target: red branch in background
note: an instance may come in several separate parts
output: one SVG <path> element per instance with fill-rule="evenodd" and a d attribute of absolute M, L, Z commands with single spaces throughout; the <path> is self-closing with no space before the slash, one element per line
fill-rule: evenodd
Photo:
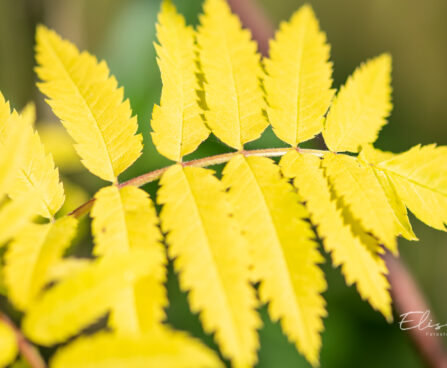
<path fill-rule="evenodd" d="M 397 314 L 400 315 L 413 311 L 424 311 L 429 310 L 428 304 L 410 273 L 400 259 L 394 258 L 392 255 L 388 254 L 384 257 L 389 271 L 388 278 L 391 285 L 391 292 Z M 268 54 L 269 40 L 273 37 L 274 31 L 273 25 L 264 10 L 257 4 L 256 0 L 227 0 L 232 9 L 239 17 L 244 26 L 250 29 L 254 38 L 258 43 L 260 52 L 264 56 Z M 447 354 L 442 344 L 442 340 L 435 334 L 431 336 L 416 328 L 406 330 L 407 331 L 425 363 L 430 367 L 435 368 L 447 368 Z"/>
<path fill-rule="evenodd" d="M 19 328 L 13 323 L 9 317 L 0 311 L 0 319 L 12 329 L 16 335 L 16 339 L 19 351 L 23 358 L 28 363 L 31 368 L 47 368 L 47 366 L 36 347 L 29 343 Z"/>

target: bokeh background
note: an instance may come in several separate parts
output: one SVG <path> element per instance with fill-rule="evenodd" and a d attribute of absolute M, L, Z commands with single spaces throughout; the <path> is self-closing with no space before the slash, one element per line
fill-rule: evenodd
<path fill-rule="evenodd" d="M 418 143 L 447 144 L 447 101 L 446 97 L 447 75 L 447 2 L 443 0 L 337 0 L 310 1 L 332 46 L 332 60 L 335 66 L 334 85 L 339 87 L 359 63 L 382 52 L 390 52 L 393 57 L 394 110 L 387 126 L 382 130 L 377 147 L 396 152 L 402 151 Z M 57 122 L 35 86 L 33 46 L 35 25 L 41 22 L 55 29 L 58 33 L 107 61 L 112 72 L 117 78 L 138 117 L 145 141 L 145 155 L 120 179 L 124 179 L 167 165 L 169 161 L 161 157 L 153 148 L 149 133 L 152 108 L 159 101 L 161 85 L 154 49 L 156 15 L 160 4 L 159 0 L 0 0 L 0 89 L 15 108 L 20 109 L 29 101 L 36 101 L 40 129 L 44 130 Z M 345 285 L 338 269 L 333 269 L 328 261 L 323 265 L 330 286 L 326 294 L 329 316 L 325 321 L 321 362 L 323 367 L 423 367 L 423 363 L 406 334 L 399 329 L 397 322 L 389 324 L 360 299 L 353 288 Z M 415 243 L 400 240 L 401 256 L 424 293 L 433 313 L 441 323 L 447 323 L 447 235 L 424 226 L 412 216 L 412 222 L 421 242 Z M 263 307 L 264 326 L 261 332 L 260 367 L 305 367 L 309 366 L 282 334 L 278 324 L 268 320 Z M 59 150 L 62 171 L 74 198 L 67 206 L 67 211 L 74 208 L 103 184 L 70 159 L 64 165 L 64 147 L 51 144 L 58 140 L 49 132 L 47 142 L 49 150 Z M 171 268 L 169 280 L 170 305 L 167 320 L 176 327 L 187 330 L 213 346 L 211 337 L 204 335 L 197 318 L 189 311 L 184 294 L 179 291 L 177 282 Z M 304 2 L 300 0 L 257 0 L 276 27 Z M 176 4 L 189 23 L 197 24 L 202 0 L 176 0 Z M 212 137 L 190 158 L 223 152 L 228 150 Z M 268 130 L 254 146 L 273 147 L 282 145 Z M 85 234 L 71 252 L 88 253 L 89 234 L 85 223 Z M 150 192 L 155 192 L 155 184 L 145 187 Z M 86 192 L 78 188 L 81 183 Z"/>

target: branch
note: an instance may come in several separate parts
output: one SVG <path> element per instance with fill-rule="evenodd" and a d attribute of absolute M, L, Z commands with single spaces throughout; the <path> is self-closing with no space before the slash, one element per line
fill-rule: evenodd
<path fill-rule="evenodd" d="M 253 156 L 276 157 L 282 156 L 292 149 L 292 148 L 267 148 L 269 149 L 245 150 L 222 154 L 184 162 L 180 163 L 183 167 L 204 167 L 218 165 L 229 161 L 233 157 L 239 154 L 243 155 L 246 157 Z M 159 179 L 173 164 L 169 166 L 146 173 L 122 183 L 118 185 L 121 188 L 130 185 L 139 187 Z M 88 213 L 93 205 L 94 198 L 83 204 L 67 215 L 76 217 L 74 218 L 79 218 Z M 321 157 L 328 151 L 309 149 L 294 148 L 296 150 L 302 153 L 312 154 Z"/>
<path fill-rule="evenodd" d="M 0 319 L 6 324 L 11 327 L 14 332 L 15 333 L 19 351 L 22 356 L 27 362 L 31 368 L 47 368 L 46 364 L 39 352 L 25 337 L 20 330 L 12 321 L 7 315 L 0 311 Z"/>
<path fill-rule="evenodd" d="M 273 38 L 274 34 L 274 28 L 269 18 L 262 8 L 257 4 L 255 0 L 227 0 L 234 13 L 237 13 L 243 25 L 247 28 L 251 30 L 253 38 L 257 41 L 259 52 L 265 56 L 268 54 L 269 44 L 269 40 Z"/>
<path fill-rule="evenodd" d="M 397 259 L 387 252 L 385 260 L 390 271 L 388 276 L 391 287 L 392 298 L 394 302 L 396 311 L 400 315 L 413 311 L 428 311 L 429 307 L 415 281 L 401 260 Z M 415 325 L 407 331 L 415 346 L 419 352 L 427 366 L 434 368 L 447 368 L 447 355 L 443 347 L 441 340 L 434 329 L 429 329 L 422 331 L 417 327 L 417 321 L 415 321 Z M 430 336 L 430 332 L 435 333 Z"/>

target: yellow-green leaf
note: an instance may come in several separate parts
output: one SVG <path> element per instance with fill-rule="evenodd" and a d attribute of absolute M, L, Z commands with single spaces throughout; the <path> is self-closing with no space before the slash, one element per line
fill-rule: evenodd
<path fill-rule="evenodd" d="M 115 253 L 124 254 L 136 249 L 148 249 L 152 251 L 152 267 L 150 275 L 137 281 L 134 286 L 121 291 L 121 295 L 113 306 L 109 321 L 114 328 L 121 332 L 132 333 L 138 333 L 148 331 L 163 320 L 165 316 L 164 308 L 168 302 L 165 288 L 163 284 L 166 278 L 165 264 L 166 258 L 163 246 L 161 242 L 161 235 L 158 225 L 158 219 L 152 202 L 145 191 L 133 186 L 127 186 L 119 190 L 115 185 L 101 189 L 95 196 L 95 201 L 91 213 L 93 219 L 92 228 L 95 243 L 94 254 L 106 256 Z"/>
<path fill-rule="evenodd" d="M 325 155 L 323 162 L 326 174 L 336 193 L 349 208 L 355 218 L 359 220 L 363 228 L 378 237 L 390 251 L 397 253 L 397 245 L 396 236 L 400 234 L 411 235 L 409 232 L 411 228 L 406 213 L 402 213 L 396 214 L 395 209 L 388 199 L 387 193 L 382 186 L 371 166 L 367 165 L 353 157 L 337 154 L 330 153 Z"/>
<path fill-rule="evenodd" d="M 292 186 L 281 176 L 279 167 L 271 160 L 263 157 L 246 157 L 239 155 L 231 159 L 224 169 L 222 182 L 229 189 L 229 193 L 235 212 L 236 218 L 247 237 L 251 260 L 255 281 L 260 281 L 259 294 L 262 302 L 268 303 L 270 316 L 275 321 L 280 319 L 282 328 L 289 339 L 295 343 L 299 351 L 314 365 L 318 364 L 321 341 L 320 333 L 323 329 L 322 317 L 326 315 L 325 302 L 321 294 L 326 288 L 324 276 L 317 264 L 324 261 L 317 249 L 318 244 L 313 240 L 314 236 L 309 223 L 303 220 L 307 215 L 307 211 L 299 202 L 299 198 L 294 191 Z"/>
<path fill-rule="evenodd" d="M 15 200 L 11 200 L 1 207 L 0 212 L 0 248 L 4 245 L 6 241 L 13 237 L 23 229 L 35 215 L 40 204 L 39 199 L 32 192 L 19 197 Z"/>
<path fill-rule="evenodd" d="M 137 250 L 124 254 L 116 252 L 93 262 L 75 274 L 66 278 L 46 292 L 30 306 L 22 324 L 22 329 L 29 338 L 37 343 L 47 346 L 62 342 L 97 320 L 106 313 L 117 300 L 123 290 L 132 286 L 141 278 L 150 274 L 156 263 L 156 253 L 152 250 Z"/>
<path fill-rule="evenodd" d="M 440 230 L 446 230 L 445 225 L 447 221 L 447 146 L 442 146 L 430 145 L 422 146 L 418 145 L 403 153 L 393 156 L 389 155 L 376 163 L 375 167 L 383 172 L 388 176 L 400 198 L 415 216 L 428 225 Z"/>
<path fill-rule="evenodd" d="M 206 121 L 214 134 L 223 142 L 236 149 L 242 149 L 244 144 L 258 138 L 266 127 L 267 123 L 262 111 L 265 107 L 260 81 L 263 74 L 257 49 L 256 43 L 252 41 L 250 32 L 242 28 L 239 20 L 231 11 L 225 0 L 206 0 L 204 4 L 204 13 L 200 18 L 200 24 L 197 37 L 199 46 L 200 63 L 204 76 L 205 82 L 204 86 L 207 109 L 205 113 Z"/>
<path fill-rule="evenodd" d="M 35 197 L 39 199 L 39 207 L 36 212 L 41 216 L 52 219 L 64 202 L 64 191 L 62 183 L 60 182 L 58 169 L 56 168 L 51 154 L 47 154 L 37 132 L 33 130 L 33 125 L 35 118 L 35 109 L 33 105 L 28 105 L 22 113 L 20 118 L 27 122 L 23 126 L 23 134 L 29 134 L 30 138 L 26 152 L 26 156 L 22 162 L 20 169 L 8 193 L 14 199 L 18 199 L 23 196 L 33 193 Z"/>
<path fill-rule="evenodd" d="M 283 22 L 270 45 L 270 57 L 265 62 L 267 74 L 264 81 L 268 106 L 268 116 L 276 135 L 282 140 L 293 146 L 312 138 L 323 130 L 323 116 L 327 111 L 334 92 L 331 88 L 332 82 L 332 65 L 329 61 L 330 47 L 327 43 L 325 34 L 319 28 L 319 24 L 310 5 L 305 5 L 292 16 L 289 22 Z"/>
<path fill-rule="evenodd" d="M 48 269 L 59 262 L 62 257 L 64 252 L 69 245 L 76 232 L 77 220 L 72 217 L 64 217 L 53 223 L 41 224 L 28 224 L 20 233 L 9 246 L 5 258 L 5 265 L 4 269 L 5 281 L 8 288 L 8 294 L 11 300 L 18 309 L 24 310 L 28 308 L 45 285 L 47 281 L 47 275 Z"/>
<path fill-rule="evenodd" d="M 357 68 L 338 93 L 329 111 L 323 132 L 324 140 L 331 151 L 338 152 L 344 151 L 357 152 L 361 146 L 375 141 L 381 128 L 386 124 L 386 120 L 392 108 L 391 97 L 391 57 L 386 53 L 363 64 Z"/>
<path fill-rule="evenodd" d="M 194 151 L 200 143 L 208 137 L 209 133 L 201 116 L 202 111 L 199 107 L 197 92 L 199 85 L 197 75 L 198 71 L 195 50 L 195 33 L 191 26 L 186 26 L 183 16 L 177 13 L 175 6 L 169 1 L 164 1 L 158 18 L 157 31 L 157 37 L 160 45 L 156 44 L 159 66 L 163 83 L 160 106 L 156 105 L 154 107 L 151 125 L 153 130 L 152 139 L 157 149 L 161 154 L 174 161 L 181 161 L 183 156 Z"/>
<path fill-rule="evenodd" d="M 48 102 L 67 130 L 77 144 L 75 148 L 85 166 L 93 173 L 103 179 L 112 182 L 141 155 L 142 145 L 142 138 L 140 134 L 136 134 L 138 126 L 136 117 L 132 117 L 129 100 L 123 101 L 123 89 L 117 87 L 116 79 L 109 76 L 109 69 L 104 61 L 98 62 L 95 57 L 86 52 L 80 53 L 74 45 L 64 40 L 53 31 L 43 26 L 39 26 L 36 33 L 37 51 L 36 58 L 39 66 L 36 70 L 39 77 L 43 82 L 38 84 L 41 91 L 49 98 Z"/>
<path fill-rule="evenodd" d="M 162 230 L 166 231 L 169 255 L 175 259 L 174 266 L 179 275 L 180 285 L 183 291 L 189 291 L 189 303 L 193 312 L 199 312 L 204 329 L 208 333 L 215 333 L 215 338 L 224 356 L 230 358 L 234 366 L 251 366 L 257 361 L 256 352 L 258 341 L 256 329 L 260 326 L 260 320 L 256 310 L 257 304 L 254 291 L 249 282 L 249 264 L 244 239 L 236 222 L 232 216 L 232 210 L 223 186 L 213 174 L 212 170 L 175 165 L 166 171 L 161 178 L 161 187 L 158 193 L 158 202 L 163 205 L 161 216 Z"/>
<path fill-rule="evenodd" d="M 33 124 L 29 120 L 21 116 L 14 111 L 11 115 L 9 105 L 4 99 L 0 91 L 0 199 L 9 190 L 19 171 L 23 167 L 27 154 L 28 147 L 31 140 L 31 129 L 26 125 Z"/>
<path fill-rule="evenodd" d="M 165 368 L 223 368 L 224 366 L 215 353 L 197 340 L 182 332 L 161 329 L 139 336 L 128 336 L 100 333 L 90 337 L 82 337 L 65 347 L 58 350 L 51 361 L 51 368 L 86 368 L 90 367 L 101 368 L 144 368 L 148 367 Z"/>
<path fill-rule="evenodd" d="M 341 266 L 341 270 L 348 285 L 355 283 L 360 296 L 368 301 L 373 308 L 381 311 L 388 320 L 392 319 L 391 308 L 391 300 L 388 289 L 389 285 L 385 276 L 387 271 L 384 261 L 380 257 L 377 251 L 373 252 L 367 244 L 362 243 L 362 239 L 354 233 L 349 224 L 345 222 L 342 214 L 336 203 L 335 199 L 331 198 L 331 191 L 328 183 L 320 166 L 320 159 L 310 155 L 302 155 L 292 151 L 283 157 L 280 164 L 285 175 L 294 179 L 294 184 L 302 198 L 306 202 L 306 206 L 310 213 L 312 222 L 315 226 L 319 235 L 323 240 L 324 249 L 331 255 L 334 266 Z"/>
<path fill-rule="evenodd" d="M 18 347 L 15 333 L 14 332 L 11 327 L 1 320 L 0 321 L 0 367 L 6 367 L 16 358 L 18 351 Z"/>

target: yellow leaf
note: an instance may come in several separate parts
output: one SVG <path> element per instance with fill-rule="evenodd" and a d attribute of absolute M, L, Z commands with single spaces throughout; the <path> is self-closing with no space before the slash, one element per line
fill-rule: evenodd
<path fill-rule="evenodd" d="M 337 207 L 336 201 L 331 196 L 331 191 L 328 183 L 320 166 L 320 159 L 314 156 L 301 154 L 291 151 L 282 158 L 280 164 L 285 175 L 294 179 L 294 183 L 300 195 L 306 203 L 306 206 L 310 213 L 312 222 L 316 227 L 318 234 L 323 240 L 323 244 L 326 251 L 331 254 L 334 266 L 341 266 L 341 270 L 348 285 L 355 283 L 360 296 L 368 301 L 374 309 L 379 310 L 389 321 L 392 317 L 391 306 L 391 300 L 388 289 L 389 285 L 385 276 L 387 272 L 386 265 L 377 252 L 372 250 L 351 228 L 349 223 L 345 223 L 342 213 Z"/>
<path fill-rule="evenodd" d="M 39 199 L 32 192 L 21 196 L 15 200 L 11 200 L 1 207 L 0 212 L 0 249 L 6 241 L 13 237 L 22 230 L 25 225 L 27 225 L 34 216 L 40 204 Z"/>
<path fill-rule="evenodd" d="M 4 269 L 5 281 L 9 292 L 8 294 L 11 300 L 18 309 L 23 310 L 27 309 L 41 291 L 47 281 L 47 273 L 48 269 L 60 261 L 64 252 L 69 245 L 76 232 L 77 220 L 72 217 L 64 217 L 53 223 L 41 224 L 28 224 L 14 240 L 9 246 L 5 256 L 5 265 Z"/>
<path fill-rule="evenodd" d="M 259 293 L 262 302 L 269 303 L 269 313 L 273 321 L 280 320 L 285 333 L 291 341 L 295 343 L 299 351 L 314 365 L 318 365 L 321 342 L 320 334 L 323 329 L 322 317 L 326 315 L 325 302 L 321 294 L 326 288 L 324 276 L 317 264 L 324 260 L 317 250 L 318 244 L 313 241 L 314 236 L 310 224 L 302 219 L 307 216 L 307 212 L 301 204 L 291 185 L 281 176 L 279 167 L 271 160 L 263 157 L 248 157 L 238 155 L 231 159 L 224 169 L 222 182 L 228 189 L 237 219 L 248 240 L 253 271 L 256 281 L 260 281 Z"/>
<path fill-rule="evenodd" d="M 267 126 L 267 122 L 262 111 L 265 107 L 260 81 L 263 74 L 256 44 L 252 39 L 249 31 L 241 28 L 241 24 L 238 18 L 233 14 L 225 0 L 206 0 L 204 4 L 204 13 L 200 18 L 200 24 L 197 37 L 199 46 L 200 61 L 205 80 L 204 88 L 207 108 L 205 112 L 206 122 L 216 136 L 223 142 L 236 149 L 242 149 L 244 144 L 258 138 Z"/>
<path fill-rule="evenodd" d="M 402 213 L 396 214 L 395 209 L 388 199 L 387 193 L 382 186 L 371 166 L 365 164 L 353 157 L 337 154 L 330 153 L 325 155 L 323 165 L 330 182 L 336 193 L 349 208 L 355 218 L 359 220 L 363 228 L 378 237 L 391 252 L 397 253 L 397 245 L 396 236 L 400 234 L 408 234 L 411 228 L 406 213 Z"/>
<path fill-rule="evenodd" d="M 130 104 L 128 100 L 123 101 L 123 88 L 117 88 L 117 83 L 114 77 L 109 77 L 109 69 L 104 61 L 98 63 L 95 57 L 86 52 L 80 53 L 74 45 L 62 39 L 53 31 L 42 26 L 38 26 L 36 35 L 38 68 L 36 70 L 39 77 L 43 82 L 38 84 L 41 91 L 49 98 L 48 102 L 67 130 L 77 144 L 75 148 L 85 166 L 94 174 L 107 181 L 116 182 L 117 176 L 130 166 L 141 154 L 142 146 L 142 136 L 136 133 L 138 127 L 136 117 L 131 117 Z"/>
<path fill-rule="evenodd" d="M 4 322 L 0 318 L 0 367 L 7 367 L 16 358 L 18 351 L 18 347 L 15 334 L 11 327 Z"/>
<path fill-rule="evenodd" d="M 256 350 L 258 346 L 258 339 L 256 330 L 260 325 L 260 319 L 255 309 L 257 305 L 254 291 L 249 282 L 248 256 L 243 238 L 236 222 L 232 217 L 232 211 L 223 186 L 213 174 L 212 170 L 175 165 L 166 171 L 160 181 L 161 188 L 158 192 L 158 202 L 163 205 L 161 216 L 162 230 L 166 231 L 169 255 L 175 259 L 174 266 L 179 275 L 181 289 L 189 292 L 189 303 L 193 312 L 199 312 L 204 330 L 208 333 L 215 333 L 215 338 L 224 356 L 229 357 L 235 367 L 252 366 L 256 361 Z"/>
<path fill-rule="evenodd" d="M 137 281 L 134 286 L 121 290 L 121 295 L 113 306 L 109 323 L 120 332 L 136 333 L 148 331 L 163 320 L 165 316 L 164 308 L 168 302 L 165 288 L 163 284 L 166 278 L 165 264 L 166 258 L 161 240 L 161 235 L 158 225 L 158 219 L 152 202 L 145 191 L 132 186 L 127 186 L 119 190 L 115 185 L 101 189 L 95 196 L 95 201 L 91 213 L 93 219 L 92 228 L 95 243 L 94 254 L 106 256 L 115 253 L 124 254 L 136 249 L 147 249 L 152 251 L 152 266 L 150 275 Z"/>
<path fill-rule="evenodd" d="M 267 75 L 264 81 L 268 106 L 268 115 L 274 131 L 279 138 L 293 146 L 312 138 L 323 130 L 323 116 L 327 111 L 334 92 L 331 88 L 332 63 L 329 62 L 330 47 L 327 43 L 325 34 L 319 28 L 319 24 L 310 5 L 305 5 L 292 16 L 289 22 L 283 22 L 274 39 L 270 44 L 270 57 L 265 60 Z"/>
<path fill-rule="evenodd" d="M 31 139 L 31 130 L 27 125 L 33 123 L 15 113 L 10 113 L 9 105 L 4 99 L 0 91 L 0 180 L 0 199 L 10 189 L 20 169 L 23 165 L 26 158 L 27 152 Z"/>
<path fill-rule="evenodd" d="M 64 191 L 62 183 L 60 182 L 58 170 L 55 165 L 51 154 L 46 154 L 44 147 L 37 132 L 33 130 L 33 125 L 35 118 L 35 109 L 33 105 L 28 105 L 22 113 L 20 118 L 27 122 L 23 126 L 23 134 L 29 134 L 30 138 L 26 152 L 26 156 L 22 162 L 20 169 L 8 193 L 12 199 L 18 199 L 23 196 L 33 193 L 35 197 L 39 199 L 39 207 L 36 212 L 41 216 L 52 219 L 64 202 Z"/>
<path fill-rule="evenodd" d="M 440 230 L 446 230 L 445 225 L 447 221 L 447 146 L 441 146 L 431 145 L 421 146 L 419 145 L 412 148 L 408 151 L 397 155 L 385 157 L 376 163 L 375 167 L 379 170 L 383 171 L 389 178 L 394 186 L 397 193 L 408 208 L 422 221 L 428 225 Z"/>
<path fill-rule="evenodd" d="M 143 276 L 149 275 L 156 264 L 156 253 L 152 250 L 136 250 L 126 254 L 115 253 L 94 261 L 89 265 L 73 275 L 68 277 L 47 291 L 31 305 L 22 323 L 22 329 L 29 338 L 39 344 L 47 346 L 62 342 L 69 338 L 105 314 L 117 300 L 123 290 L 130 287 Z"/>
<path fill-rule="evenodd" d="M 48 283 L 62 280 L 69 276 L 73 275 L 88 266 L 90 262 L 90 260 L 86 258 L 67 257 L 62 259 L 58 262 L 47 269 L 46 276 L 46 282 Z"/>
<path fill-rule="evenodd" d="M 375 141 L 381 128 L 386 124 L 386 120 L 392 108 L 390 83 L 391 79 L 391 57 L 387 53 L 368 61 L 357 68 L 338 93 L 329 111 L 323 132 L 324 140 L 331 151 L 336 152 L 344 151 L 359 152 L 359 147 Z"/>
<path fill-rule="evenodd" d="M 89 337 L 80 338 L 69 345 L 58 350 L 51 361 L 51 368 L 85 368 L 89 367 L 102 368 L 144 368 L 148 367 L 165 368 L 220 368 L 224 367 L 215 353 L 197 340 L 189 337 L 186 333 L 162 329 L 140 336 L 124 336 L 102 333 Z"/>
<path fill-rule="evenodd" d="M 186 26 L 183 16 L 178 14 L 174 5 L 168 1 L 164 1 L 158 18 L 157 31 L 157 37 L 160 45 L 155 45 L 157 52 L 159 66 L 163 83 L 160 106 L 155 105 L 154 107 L 151 125 L 153 130 L 152 139 L 157 149 L 161 154 L 174 161 L 181 161 L 183 156 L 194 151 L 200 143 L 208 137 L 209 133 L 201 117 L 202 112 L 198 104 L 197 90 L 200 88 L 197 76 L 198 71 L 195 50 L 195 33 L 191 26 Z"/>

